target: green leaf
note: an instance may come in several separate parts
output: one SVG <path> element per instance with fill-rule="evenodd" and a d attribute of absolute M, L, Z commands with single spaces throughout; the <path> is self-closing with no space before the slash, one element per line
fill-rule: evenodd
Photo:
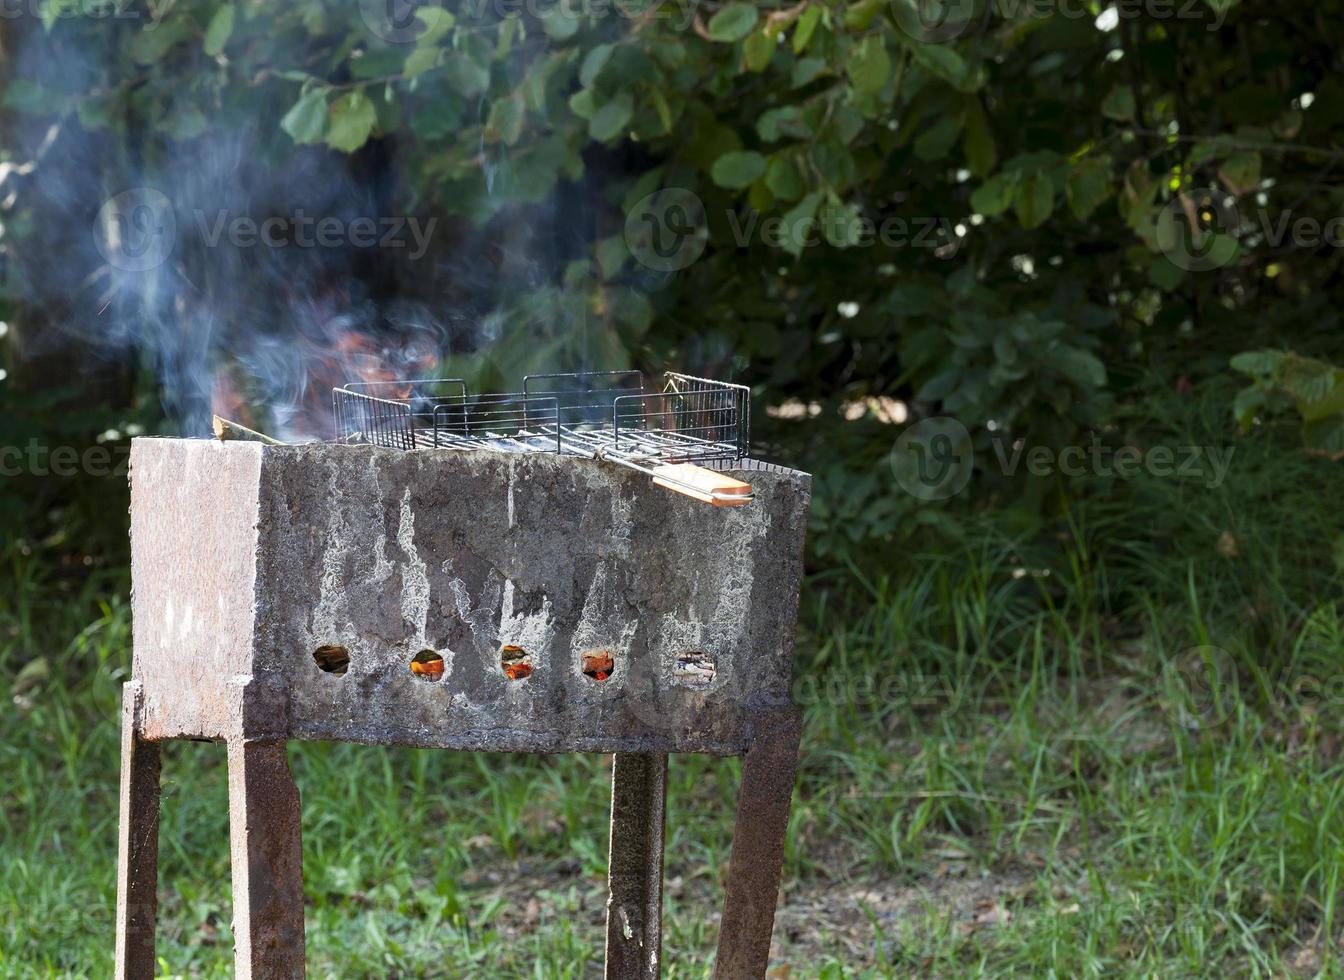
<path fill-rule="evenodd" d="M 841 103 L 833 108 L 830 113 L 830 122 L 833 133 L 842 143 L 848 145 L 865 128 L 866 122 L 864 116 L 851 105 Z"/>
<path fill-rule="evenodd" d="M 81 126 L 86 130 L 91 132 L 113 126 L 118 117 L 114 111 L 116 107 L 114 101 L 105 96 L 101 97 L 82 99 L 75 108 Z"/>
<path fill-rule="evenodd" d="M 1267 376 L 1277 371 L 1283 363 L 1285 356 L 1282 352 L 1274 350 L 1244 352 L 1236 355 L 1230 360 L 1230 366 L 1238 372 L 1260 376 Z"/>
<path fill-rule="evenodd" d="M 590 120 L 596 115 L 597 108 L 594 91 L 588 89 L 584 89 L 571 95 L 568 103 L 570 110 L 581 119 Z"/>
<path fill-rule="evenodd" d="M 711 170 L 711 176 L 715 183 L 722 187 L 730 189 L 740 189 L 745 188 L 764 174 L 766 167 L 765 158 L 759 153 L 752 151 L 734 151 L 722 155 L 714 163 Z"/>
<path fill-rule="evenodd" d="M 822 17 L 822 7 L 817 4 L 811 4 L 805 9 L 799 18 L 795 27 L 792 40 L 792 47 L 795 54 L 800 54 L 806 50 Z"/>
<path fill-rule="evenodd" d="M 967 84 L 970 74 L 965 60 L 950 46 L 938 44 L 913 43 L 910 49 L 914 60 L 933 75 L 946 81 L 959 89 Z"/>
<path fill-rule="evenodd" d="M 945 158 L 960 135 L 964 121 L 961 113 L 945 113 L 938 118 L 936 122 L 919 136 L 914 145 L 914 152 L 919 159 L 930 162 Z"/>
<path fill-rule="evenodd" d="M 497 41 L 494 54 L 496 60 L 504 58 L 512 51 L 515 38 L 519 35 L 521 28 L 521 18 L 515 13 L 511 13 L 504 18 L 499 26 L 497 34 Z"/>
<path fill-rule="evenodd" d="M 794 88 L 800 88 L 810 83 L 828 69 L 826 62 L 819 58 L 806 57 L 798 60 L 792 69 L 791 81 Z"/>
<path fill-rule="evenodd" d="M 858 167 L 853 154 L 841 143 L 834 139 L 827 139 L 815 144 L 811 150 L 811 160 L 815 168 L 835 192 L 843 192 L 859 181 Z"/>
<path fill-rule="evenodd" d="M 709 36 L 712 40 L 723 43 L 734 43 L 746 37 L 757 24 L 759 17 L 757 8 L 752 4 L 738 2 L 730 4 L 717 12 L 710 20 L 707 26 Z"/>
<path fill-rule="evenodd" d="M 326 143 L 333 148 L 348 153 L 354 152 L 367 141 L 377 123 L 377 112 L 372 102 L 362 91 L 356 90 L 345 95 L 332 104 L 330 111 L 329 127 L 326 136 Z"/>
<path fill-rule="evenodd" d="M 790 155 L 778 154 L 770 158 L 764 178 L 766 185 L 776 198 L 787 201 L 797 200 L 805 193 L 806 185 L 795 160 Z"/>
<path fill-rule="evenodd" d="M 521 136 L 525 115 L 525 110 L 522 98 L 515 93 L 510 97 L 498 100 L 492 105 L 486 128 L 486 139 L 493 142 L 502 140 L 506 145 L 515 145 Z"/>
<path fill-rule="evenodd" d="M 653 308 L 647 297 L 643 293 L 628 287 L 618 287 L 610 292 L 611 311 L 616 320 L 637 335 L 641 335 L 647 331 L 653 320 Z"/>
<path fill-rule="evenodd" d="M 133 60 L 142 65 L 150 65 L 159 61 L 174 46 L 192 36 L 198 28 L 188 16 L 178 16 L 167 19 L 161 23 L 151 23 L 135 34 L 130 43 L 130 53 Z"/>
<path fill-rule="evenodd" d="M 1101 104 L 1101 111 L 1104 116 L 1117 121 L 1131 121 L 1135 118 L 1136 110 L 1135 98 L 1132 90 L 1129 86 L 1119 85 L 1112 88 Z"/>
<path fill-rule="evenodd" d="M 204 52 L 213 58 L 222 52 L 232 34 L 234 28 L 236 9 L 235 5 L 231 3 L 222 6 L 217 9 L 211 18 L 204 37 Z"/>
<path fill-rule="evenodd" d="M 615 49 L 613 44 L 600 44 L 590 50 L 584 58 L 579 71 L 579 79 L 582 86 L 586 88 L 591 87 L 602 70 L 610 60 L 612 54 Z"/>
<path fill-rule="evenodd" d="M 1080 220 L 1087 220 L 1094 210 L 1109 197 L 1112 192 L 1111 158 L 1107 156 L 1087 158 L 1068 174 L 1066 180 L 1066 195 L 1071 212 Z"/>
<path fill-rule="evenodd" d="M 1136 161 L 1131 167 L 1126 176 L 1122 198 L 1117 203 L 1120 211 L 1131 228 L 1137 230 L 1152 222 L 1151 208 L 1163 183 L 1150 175 L 1144 163 Z"/>
<path fill-rule="evenodd" d="M 648 93 L 661 124 L 663 133 L 669 133 L 673 126 L 673 119 L 670 107 L 662 91 L 655 88 Z"/>
<path fill-rule="evenodd" d="M 951 367 L 935 375 L 922 385 L 916 394 L 916 398 L 921 401 L 934 402 L 940 401 L 948 395 L 955 388 L 963 373 L 961 367 Z"/>
<path fill-rule="evenodd" d="M 860 214 L 855 206 L 832 203 L 823 207 L 819 216 L 821 227 L 826 240 L 836 248 L 843 249 L 858 245 L 861 241 L 862 227 Z"/>
<path fill-rule="evenodd" d="M 307 92 L 293 105 L 281 120 L 281 128 L 298 144 L 314 144 L 322 141 L 326 128 L 328 116 L 327 101 L 327 90 L 318 88 Z"/>
<path fill-rule="evenodd" d="M 1153 257 L 1149 267 L 1149 280 L 1161 290 L 1170 291 L 1176 288 L 1185 278 L 1186 271 L 1173 263 L 1163 255 L 1158 255 Z"/>
<path fill-rule="evenodd" d="M 1104 387 L 1107 381 L 1107 374 L 1105 366 L 1095 355 L 1081 349 L 1065 347 L 1054 352 L 1051 359 L 1054 365 L 1065 378 L 1082 387 L 1099 388 Z"/>
<path fill-rule="evenodd" d="M 22 78 L 14 78 L 6 83 L 3 100 L 4 105 L 29 115 L 46 115 L 63 111 L 65 103 L 64 96 L 43 88 L 31 80 Z"/>
<path fill-rule="evenodd" d="M 812 222 L 817 209 L 824 197 L 819 191 L 808 194 L 793 208 L 784 215 L 781 231 L 781 248 L 796 258 L 801 255 L 803 248 L 807 245 L 813 226 Z"/>
<path fill-rule="evenodd" d="M 1282 386 L 1299 404 L 1299 409 L 1319 402 L 1327 396 L 1335 386 L 1335 372 L 1331 366 L 1318 360 L 1293 356 L 1288 360 L 1282 378 Z"/>
<path fill-rule="evenodd" d="M 484 93 L 489 84 L 490 74 L 488 69 L 478 64 L 464 52 L 454 51 L 448 53 L 444 63 L 444 76 L 450 86 L 465 98 L 474 98 Z"/>
<path fill-rule="evenodd" d="M 1039 227 L 1051 216 L 1054 204 L 1054 186 L 1048 175 L 1038 172 L 1029 174 L 1018 184 L 1013 196 L 1014 209 L 1023 228 L 1029 230 Z"/>
<path fill-rule="evenodd" d="M 777 48 L 777 35 L 774 30 L 767 29 L 754 31 L 748 36 L 744 44 L 744 63 L 748 71 L 756 73 L 762 72 L 769 64 Z"/>
<path fill-rule="evenodd" d="M 1247 431 L 1254 422 L 1257 416 L 1267 403 L 1266 393 L 1258 386 L 1253 385 L 1240 391 L 1234 400 L 1233 412 L 1239 427 L 1242 431 Z"/>
<path fill-rule="evenodd" d="M 1305 423 L 1302 429 L 1302 434 L 1304 445 L 1309 453 L 1325 457 L 1337 461 L 1344 457 L 1344 416 L 1336 416 Z"/>
<path fill-rule="evenodd" d="M 757 123 L 757 131 L 763 141 L 774 142 L 782 138 L 805 139 L 812 137 L 811 130 L 804 121 L 801 109 L 793 104 L 769 110 L 762 114 Z"/>
<path fill-rule="evenodd" d="M 570 39 L 577 33 L 579 25 L 579 16 L 568 4 L 560 4 L 541 15 L 542 26 L 544 31 L 551 39 L 561 41 Z"/>
<path fill-rule="evenodd" d="M 168 135 L 177 142 L 193 139 L 201 135 L 207 129 L 207 122 L 203 113 L 195 106 L 175 106 L 170 113 L 155 124 L 155 129 Z"/>
<path fill-rule="evenodd" d="M 418 47 L 433 47 L 450 32 L 456 21 L 454 15 L 442 5 L 423 6 L 415 13 L 415 18 L 425 29 L 414 39 Z"/>
<path fill-rule="evenodd" d="M 606 142 L 624 134 L 633 113 L 633 98 L 628 92 L 622 92 L 598 109 L 589 122 L 589 134 L 595 141 Z"/>
<path fill-rule="evenodd" d="M 414 47 L 406 58 L 402 69 L 404 76 L 413 77 L 422 74 L 436 65 L 441 51 L 435 47 Z"/>
<path fill-rule="evenodd" d="M 852 53 L 848 65 L 848 72 L 855 89 L 864 94 L 875 96 L 883 90 L 891 74 L 892 64 L 881 33 L 865 37 Z"/>
<path fill-rule="evenodd" d="M 1000 215 L 1008 210 L 1013 200 L 1013 195 L 1019 176 L 1015 173 L 1000 173 L 972 192 L 970 202 L 975 211 L 989 217 Z"/>
<path fill-rule="evenodd" d="M 978 99 L 971 97 L 967 101 L 962 140 L 963 149 L 966 155 L 968 167 L 973 175 L 982 179 L 992 172 L 997 161 L 997 149 L 986 116 Z"/>
<path fill-rule="evenodd" d="M 1256 152 L 1242 152 L 1229 157 L 1218 170 L 1218 174 L 1224 185 L 1235 195 L 1239 197 L 1254 189 L 1260 183 L 1262 166 L 1261 155 Z"/>
<path fill-rule="evenodd" d="M 867 30 L 876 16 L 884 7 L 884 0 L 858 0 L 858 2 L 850 4 L 845 10 L 844 23 L 847 30 L 857 33 Z"/>
<path fill-rule="evenodd" d="M 600 273 L 604 280 L 614 279 L 630 254 L 623 234 L 617 234 L 598 241 L 593 248 Z"/>

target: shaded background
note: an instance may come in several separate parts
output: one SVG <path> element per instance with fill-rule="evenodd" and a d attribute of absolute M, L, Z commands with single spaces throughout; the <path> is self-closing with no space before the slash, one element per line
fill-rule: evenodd
<path fill-rule="evenodd" d="M 668 367 L 753 386 L 757 453 L 817 474 L 799 678 L 815 696 L 790 868 L 802 892 L 848 862 L 904 887 L 935 873 L 951 839 L 963 866 L 1014 880 L 1045 861 L 1045 899 L 987 898 L 1018 911 L 1023 932 L 982 941 L 953 923 L 948 944 L 910 955 L 947 973 L 977 952 L 1020 969 L 1086 970 L 1072 952 L 1100 947 L 1095 963 L 1165 969 L 1255 946 L 1267 971 L 1331 954 L 1340 859 L 1336 799 L 1313 796 L 1338 764 L 1339 575 L 1344 562 L 1338 461 L 1344 453 L 1344 363 L 1338 318 L 1344 238 L 1344 6 L 1201 0 L 1126 4 L 964 0 L 624 5 L 184 2 L 162 5 L 22 0 L 0 15 L 0 447 L 0 555 L 10 587 L 0 597 L 0 662 L 9 691 L 6 750 L 24 775 L 4 791 L 14 909 L 100 905 L 112 878 L 63 875 L 61 862 L 106 852 L 115 758 L 115 696 L 126 662 L 126 445 L 135 433 L 205 435 L 212 410 L 292 440 L 327 436 L 330 386 L 356 378 L 440 374 L 507 391 L 528 371 Z M 1088 905 L 1062 945 L 1030 922 L 1072 905 L 1079 866 L 1105 866 L 1104 882 L 1160 864 L 1151 852 L 1027 847 L 1036 833 L 1074 841 L 1099 795 L 1136 780 L 1153 793 L 1098 825 L 1119 839 L 1140 826 L 1171 853 L 1235 854 L 1244 877 L 1174 873 L 1147 897 L 1201 935 L 1212 945 L 1157 938 L 1107 904 Z M 492 768 L 384 755 L 388 786 L 457 785 L 499 829 L 495 858 L 517 862 L 522 800 L 540 793 L 579 842 L 599 832 L 601 771 Z M 1263 776 L 1239 846 L 1196 829 L 1232 777 L 1202 781 L 1238 758 Z M 195 971 L 228 924 L 204 886 L 169 914 L 174 954 Z M 46 941 L 22 927 L 5 937 L 16 971 L 94 969 L 99 943 Z M 345 860 L 310 859 L 321 922 L 355 916 L 343 895 L 378 892 L 360 870 L 355 838 Z M 860 930 L 854 954 L 803 946 L 795 962 L 894 970 L 908 948 Z M 313 750 L 311 787 L 336 810 L 347 756 Z M 405 936 L 353 971 L 420 971 L 424 948 Z M 457 897 L 460 851 L 437 886 L 442 917 L 483 915 L 480 897 Z M 1166 734 L 1137 757 L 1097 746 L 1149 744 L 1112 721 L 1151 713 Z M 1016 798 L 1043 767 L 1059 776 L 1043 811 Z M 578 953 L 532 922 L 543 962 L 585 962 Z M 1236 698 L 1216 736 L 1201 722 L 1232 679 Z M 220 816 L 177 822 L 174 840 L 208 840 Z M 722 776 L 695 769 L 682 786 L 691 797 Z M 525 843 L 552 862 L 566 860 L 559 840 Z M 855 678 L 898 681 L 882 696 L 854 689 Z M 1031 734 L 1011 746 L 979 740 L 1018 727 Z M 191 851 L 164 870 L 180 893 Z M 244 228 L 271 219 L 274 239 L 254 242 Z M 1129 476 L 1114 472 L 1117 449 L 1141 462 Z M 836 920 L 868 922 L 851 895 Z M 304 244 L 328 220 L 335 245 Z M 1100 733 L 1086 750 L 1070 739 L 1095 723 Z M 1052 709 L 1022 704 L 1049 688 Z M 561 770 L 587 790 L 555 788 Z M 1209 450 L 1231 463 L 1216 479 Z"/>

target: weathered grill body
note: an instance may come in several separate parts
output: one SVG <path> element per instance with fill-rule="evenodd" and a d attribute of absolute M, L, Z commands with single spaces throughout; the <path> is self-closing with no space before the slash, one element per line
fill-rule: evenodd
<path fill-rule="evenodd" d="M 733 978 L 764 973 L 797 747 L 797 711 L 789 701 L 793 637 L 810 485 L 807 475 L 741 458 L 698 458 L 751 478 L 756 500 L 744 508 L 711 508 L 654 487 L 635 473 L 563 450 L 559 452 L 514 451 L 505 444 L 406 452 L 381 445 L 264 446 L 258 443 L 139 439 L 131 452 L 135 659 L 128 694 L 123 766 L 122 862 L 118 970 L 123 977 L 152 974 L 153 852 L 131 830 L 157 812 L 157 741 L 183 736 L 229 742 L 239 976 L 302 976 L 302 902 L 296 796 L 284 764 L 285 739 L 318 739 L 474 750 L 616 753 L 607 976 L 657 976 L 663 805 L 667 752 L 746 755 L 738 834 L 720 944 L 718 975 Z M 450 409 L 439 403 L 428 411 L 435 440 Z"/>

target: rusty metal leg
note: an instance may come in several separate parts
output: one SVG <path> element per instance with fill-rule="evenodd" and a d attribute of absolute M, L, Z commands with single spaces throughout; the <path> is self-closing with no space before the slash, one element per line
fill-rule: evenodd
<path fill-rule="evenodd" d="M 662 885 L 667 773 L 667 755 L 634 753 L 614 755 L 609 861 L 605 977 L 609 980 L 657 980 L 660 974 Z"/>
<path fill-rule="evenodd" d="M 756 728 L 755 737 L 745 759 L 714 976 L 718 980 L 741 980 L 764 977 L 768 964 L 801 731 L 799 710 L 791 706 L 766 717 Z"/>
<path fill-rule="evenodd" d="M 240 980 L 288 980 L 305 976 L 304 906 L 299 797 L 288 766 L 285 741 L 250 741 L 239 738 L 228 742 L 229 798 L 235 946 L 235 976 Z"/>
<path fill-rule="evenodd" d="M 114 976 L 119 980 L 151 980 L 155 975 L 155 945 L 158 830 L 160 813 L 160 750 L 158 744 L 141 739 L 138 734 L 138 706 L 141 696 L 141 685 L 136 680 L 123 686 L 120 801 L 118 841 L 119 858 L 118 863 Z"/>

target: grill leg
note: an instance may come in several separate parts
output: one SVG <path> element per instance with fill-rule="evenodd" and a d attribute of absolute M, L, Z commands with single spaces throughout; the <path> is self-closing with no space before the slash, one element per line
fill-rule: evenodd
<path fill-rule="evenodd" d="M 667 773 L 666 754 L 615 754 L 614 758 L 609 860 L 605 970 L 606 980 L 657 980 L 660 974 L 662 882 Z"/>
<path fill-rule="evenodd" d="M 768 963 L 801 730 L 799 709 L 791 706 L 758 722 L 755 739 L 745 757 L 714 976 L 718 980 L 741 980 L 764 977 Z"/>
<path fill-rule="evenodd" d="M 282 741 L 250 741 L 239 737 L 228 742 L 229 801 L 235 948 L 235 976 L 240 980 L 301 980 L 305 971 L 304 902 L 299 797 L 287 763 L 286 744 Z"/>
<path fill-rule="evenodd" d="M 115 954 L 114 976 L 119 980 L 152 980 L 156 973 L 155 950 L 157 859 L 160 804 L 160 750 L 158 744 L 141 739 L 137 732 L 137 710 L 141 689 L 139 682 L 131 681 L 123 685 L 123 698 Z"/>

